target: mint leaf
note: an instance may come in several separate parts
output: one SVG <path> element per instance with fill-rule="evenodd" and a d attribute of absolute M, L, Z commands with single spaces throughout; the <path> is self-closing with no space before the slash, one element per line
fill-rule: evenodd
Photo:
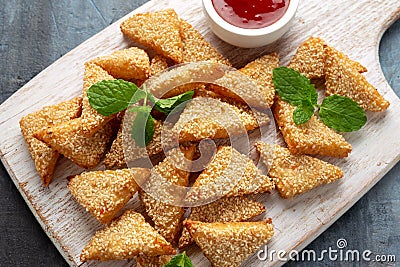
<path fill-rule="evenodd" d="M 185 251 L 181 254 L 179 254 L 172 258 L 169 263 L 168 263 L 163 267 L 194 267 L 193 264 L 188 256 L 187 256 Z"/>
<path fill-rule="evenodd" d="M 135 94 L 138 88 L 134 83 L 128 82 L 120 79 L 118 80 L 106 80 L 96 83 L 89 88 L 87 92 L 88 99 L 91 106 L 98 112 L 102 115 L 107 116 L 117 113 L 127 108 L 130 103 L 130 101 Z"/>
<path fill-rule="evenodd" d="M 185 105 L 180 105 L 192 99 L 193 95 L 194 95 L 194 91 L 189 91 L 184 93 L 177 96 L 166 99 L 157 99 L 154 97 L 150 98 L 151 101 L 154 102 L 154 109 L 167 115 L 171 113 L 171 112 L 176 113 L 183 109 Z"/>
<path fill-rule="evenodd" d="M 298 106 L 293 113 L 293 119 L 296 124 L 303 124 L 309 121 L 312 116 L 314 113 L 314 106 L 310 105 L 300 105 L 302 106 Z"/>
<path fill-rule="evenodd" d="M 129 111 L 137 113 L 135 118 L 132 124 L 131 133 L 132 138 L 135 142 L 137 146 L 142 148 L 147 146 L 152 140 L 155 132 L 154 127 L 154 118 L 150 115 L 151 107 L 147 106 L 137 106 L 130 109 Z"/>
<path fill-rule="evenodd" d="M 317 101 L 318 95 L 313 85 L 311 84 L 309 79 L 293 69 L 285 67 L 281 67 L 273 69 L 273 80 L 274 86 L 279 96 L 284 100 L 295 106 L 301 105 L 304 100 L 309 101 L 311 105 L 316 105 Z"/>
<path fill-rule="evenodd" d="M 329 127 L 342 132 L 349 132 L 359 130 L 367 121 L 366 113 L 358 104 L 358 103 L 347 97 L 342 96 L 338 95 L 332 95 L 324 99 L 320 108 L 319 115 L 322 121 Z"/>

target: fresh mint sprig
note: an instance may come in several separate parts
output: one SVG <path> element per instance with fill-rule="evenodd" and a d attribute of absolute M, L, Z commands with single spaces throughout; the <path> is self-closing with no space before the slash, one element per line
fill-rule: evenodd
<path fill-rule="evenodd" d="M 136 117 L 132 124 L 131 135 L 138 147 L 145 147 L 150 143 L 153 138 L 154 132 L 154 119 L 150 114 L 153 109 L 167 115 L 173 112 L 175 113 L 183 109 L 185 105 L 194 96 L 194 91 L 189 91 L 177 96 L 165 99 L 159 99 L 152 95 L 143 85 L 143 90 L 139 88 L 133 83 L 119 79 L 117 80 L 107 80 L 101 81 L 93 85 L 88 89 L 87 93 L 90 105 L 100 114 L 106 116 L 110 116 L 126 109 L 131 105 L 135 104 L 143 100 L 143 106 L 135 106 L 129 109 L 130 112 L 136 112 Z"/>
<path fill-rule="evenodd" d="M 365 125 L 367 119 L 365 111 L 355 101 L 350 98 L 338 95 L 332 95 L 324 99 L 321 105 L 317 104 L 318 94 L 314 86 L 309 79 L 293 69 L 285 67 L 280 67 L 273 70 L 273 82 L 276 90 L 281 99 L 286 101 L 297 108 L 293 111 L 293 119 L 296 124 L 303 124 L 310 120 L 316 109 L 319 111 L 319 115 L 323 123 L 335 130 L 343 132 L 349 132 L 358 130 Z"/>
<path fill-rule="evenodd" d="M 164 267 L 194 267 L 193 264 L 190 259 L 187 255 L 185 251 L 181 254 L 179 254 L 172 258 Z"/>

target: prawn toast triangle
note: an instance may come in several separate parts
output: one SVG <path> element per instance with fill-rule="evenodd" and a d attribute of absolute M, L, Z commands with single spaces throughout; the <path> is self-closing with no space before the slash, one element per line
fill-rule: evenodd
<path fill-rule="evenodd" d="M 20 121 L 20 128 L 28 147 L 28 149 L 34 162 L 36 168 L 42 180 L 44 186 L 48 186 L 51 181 L 56 164 L 60 154 L 54 149 L 48 146 L 43 142 L 35 137 L 34 134 L 39 131 L 44 130 L 48 127 L 50 127 L 55 124 L 65 122 L 78 117 L 81 112 L 81 107 L 82 99 L 79 97 L 56 105 L 45 107 L 41 110 L 30 114 L 24 117 Z"/>
<path fill-rule="evenodd" d="M 308 122 L 297 126 L 293 120 L 293 112 L 296 108 L 287 102 L 279 99 L 277 99 L 272 108 L 277 124 L 292 154 L 316 154 L 324 156 L 341 157 L 347 157 L 352 149 L 351 145 L 339 134 L 325 125 L 314 115 L 311 118 Z"/>
<path fill-rule="evenodd" d="M 192 207 L 188 220 L 206 222 L 230 222 L 245 221 L 266 211 L 264 205 L 256 201 L 249 199 L 246 197 L 226 197 L 218 200 L 214 202 L 202 206 Z M 193 243 L 194 242 L 186 228 L 184 228 L 181 236 L 179 240 L 179 247 L 182 248 Z"/>
<path fill-rule="evenodd" d="M 389 107 L 390 103 L 367 81 L 365 77 L 356 70 L 347 57 L 332 47 L 327 47 L 326 50 L 325 75 L 326 94 L 328 95 L 337 94 L 351 98 L 355 101 L 365 110 L 369 110 L 375 112 L 384 111 Z"/>
<path fill-rule="evenodd" d="M 134 15 L 133 17 L 129 18 L 122 23 L 120 28 L 123 33 L 136 42 L 150 48 L 166 57 L 171 59 L 177 63 L 183 63 L 183 43 L 180 34 L 179 18 L 173 9 L 167 9 L 161 11 Z"/>
<path fill-rule="evenodd" d="M 327 184 L 337 180 L 343 177 L 343 173 L 340 168 L 316 158 L 305 155 L 294 155 L 286 148 L 281 147 L 277 145 L 274 146 L 263 142 L 258 142 L 256 147 L 266 165 L 272 160 L 272 164 L 268 175 L 274 179 L 277 189 L 283 198 L 290 198 L 296 195 L 304 193 L 322 184 Z"/>
<path fill-rule="evenodd" d="M 254 253 L 273 236 L 274 232 L 272 224 L 265 222 L 242 222 L 206 223 L 194 221 L 185 221 L 185 225 L 191 235 L 204 254 L 209 260 L 213 266 L 226 267 L 238 266 L 247 258 Z"/>
<path fill-rule="evenodd" d="M 267 176 L 262 174 L 260 170 L 256 167 L 250 158 L 240 153 L 234 148 L 228 146 L 218 147 L 216 155 L 212 159 L 211 161 L 197 179 L 187 196 L 187 200 L 194 202 L 201 200 L 224 196 L 228 197 L 233 196 L 241 196 L 249 194 L 256 194 L 271 191 L 275 186 L 272 180 Z"/>
<path fill-rule="evenodd" d="M 130 169 L 97 171 L 86 172 L 71 178 L 68 184 L 69 189 L 79 203 L 97 218 L 101 223 L 106 224 L 112 220 L 116 214 L 131 198 L 138 191 L 138 186 L 135 180 L 142 181 L 146 180 L 150 174 L 149 169 L 134 168 Z"/>
<path fill-rule="evenodd" d="M 181 220 L 184 213 L 184 208 L 179 206 L 174 206 L 157 199 L 152 196 L 157 195 L 158 197 L 162 196 L 163 192 L 157 192 L 160 190 L 165 190 L 167 186 L 164 181 L 161 181 L 161 177 L 167 181 L 175 185 L 186 187 L 189 185 L 189 178 L 190 172 L 183 170 L 190 168 L 190 163 L 193 159 L 195 150 L 195 146 L 191 146 L 186 148 L 176 148 L 168 152 L 167 157 L 152 170 L 152 174 L 145 186 L 144 185 L 145 190 L 139 193 L 140 198 L 146 209 L 147 213 L 154 223 L 155 228 L 167 241 L 171 242 L 176 241 L 179 233 L 182 227 Z M 182 166 L 181 166 L 179 156 L 180 152 L 189 161 Z M 180 170 L 180 166 L 185 168 Z M 146 191 L 151 193 L 144 192 Z"/>
<path fill-rule="evenodd" d="M 82 124 L 82 118 L 80 117 L 69 121 L 65 123 L 58 124 L 40 132 L 35 135 L 39 140 L 43 140 L 47 145 L 56 150 L 75 163 L 83 168 L 93 168 L 99 164 L 111 140 L 113 133 L 111 125 L 111 122 L 105 125 L 92 136 L 88 137 L 80 134 L 79 132 Z"/>
<path fill-rule="evenodd" d="M 107 227 L 96 232 L 96 233 L 85 247 L 82 252 L 80 257 L 82 262 L 90 260 L 100 260 L 104 261 L 133 259 L 136 255 L 143 254 L 149 256 L 170 255 L 176 252 L 169 242 L 168 242 L 155 230 L 147 223 L 142 215 L 131 210 L 127 210 L 122 216 L 115 220 Z"/>
<path fill-rule="evenodd" d="M 326 57 L 326 52 L 327 44 L 320 38 L 310 37 L 301 44 L 293 58 L 288 66 L 296 70 L 310 79 L 319 79 L 324 78 L 324 69 Z M 367 69 L 359 63 L 350 59 L 346 56 L 342 54 L 346 59 L 353 67 L 357 71 L 361 73 L 367 71 Z"/>

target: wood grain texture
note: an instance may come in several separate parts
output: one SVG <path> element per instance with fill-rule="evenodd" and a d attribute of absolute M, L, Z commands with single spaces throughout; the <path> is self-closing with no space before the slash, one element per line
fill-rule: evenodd
<path fill-rule="evenodd" d="M 301 8 L 297 18 L 299 22 L 279 43 L 259 49 L 246 50 L 236 49 L 225 44 L 207 31 L 200 12 L 200 5 L 191 4 L 189 10 L 176 6 L 178 13 L 206 33 L 206 37 L 223 50 L 237 67 L 243 65 L 249 60 L 263 53 L 277 50 L 283 57 L 284 64 L 294 52 L 299 43 L 311 34 L 316 34 L 324 38 L 331 44 L 360 61 L 370 69 L 367 77 L 392 103 L 392 107 L 384 114 L 374 114 L 369 117 L 370 121 L 367 127 L 361 132 L 347 136 L 356 149 L 349 159 L 336 161 L 344 168 L 347 178 L 339 183 L 322 188 L 290 201 L 283 201 L 274 194 L 263 199 L 270 208 L 267 215 L 273 217 L 279 234 L 271 243 L 271 249 L 275 246 L 280 249 L 301 248 L 348 208 L 380 178 L 398 159 L 399 142 L 391 138 L 400 128 L 394 117 L 398 110 L 398 99 L 390 89 L 382 76 L 378 62 L 377 49 L 380 37 L 386 26 L 397 18 L 393 15 L 390 19 L 380 14 L 393 14 L 400 8 L 386 2 L 371 14 L 367 12 L 355 17 L 354 21 L 361 24 L 364 18 L 375 23 L 368 25 L 364 38 L 361 32 L 348 31 L 348 21 L 328 21 L 314 22 L 315 16 L 310 15 L 317 11 L 328 17 L 335 13 L 357 14 L 357 10 L 366 10 L 365 6 L 376 4 L 371 1 L 362 1 L 340 13 L 340 8 L 343 2 L 335 1 L 326 12 L 311 1 L 307 1 L 307 7 Z M 98 226 L 90 216 L 76 205 L 65 188 L 64 176 L 81 170 L 62 160 L 54 183 L 47 189 L 42 189 L 19 132 L 17 120 L 23 115 L 40 108 L 45 104 L 56 103 L 79 94 L 84 60 L 97 55 L 107 53 L 115 49 L 125 47 L 129 44 L 120 35 L 116 24 L 71 52 L 33 80 L 1 106 L 0 111 L 2 115 L 0 122 L 1 130 L 10 129 L 1 138 L 1 153 L 5 164 L 20 190 L 30 196 L 29 200 L 35 203 L 33 209 L 46 224 L 46 230 L 54 239 L 62 240 L 64 250 L 71 254 L 70 261 L 76 261 L 81 248 Z M 150 9 L 154 10 L 163 8 L 169 3 L 149 2 L 140 10 Z M 334 32 L 324 33 L 330 23 L 336 25 Z M 376 139 L 387 141 L 384 152 L 381 147 L 383 143 L 377 143 Z M 46 88 L 50 84 L 54 85 L 54 91 L 49 92 Z M 31 107 L 26 103 L 32 103 L 32 99 L 36 100 Z M 334 202 L 336 208 L 329 210 Z M 374 155 L 368 155 L 370 151 L 374 151 Z M 334 201 L 340 196 L 342 201 Z M 60 209 L 65 203 L 67 208 Z M 16 100 L 20 104 L 15 108 Z M 60 72 L 66 73 L 61 77 Z M 288 221 L 287 217 L 294 219 Z M 205 260 L 199 259 L 199 263 Z"/>

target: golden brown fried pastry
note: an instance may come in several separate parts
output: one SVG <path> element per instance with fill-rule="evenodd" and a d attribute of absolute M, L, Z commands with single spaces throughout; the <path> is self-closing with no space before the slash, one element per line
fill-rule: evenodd
<path fill-rule="evenodd" d="M 51 181 L 52 177 L 59 155 L 57 151 L 46 145 L 46 144 L 34 137 L 34 133 L 44 130 L 48 127 L 76 118 L 80 116 L 81 110 L 82 98 L 79 97 L 56 105 L 45 107 L 41 110 L 27 115 L 20 120 L 20 128 L 28 147 L 31 156 L 34 162 L 36 168 L 42 180 L 44 186 L 48 186 Z"/>
<path fill-rule="evenodd" d="M 305 41 L 304 41 L 298 49 L 295 55 L 288 66 L 288 67 L 296 70 L 310 79 L 319 79 L 324 78 L 324 67 L 326 54 L 325 53 L 325 49 L 327 45 L 321 38 L 310 37 Z M 359 63 L 355 61 L 353 61 L 346 57 L 349 63 L 351 63 L 356 70 L 361 73 L 367 71 L 367 69 Z"/>
<path fill-rule="evenodd" d="M 304 193 L 320 185 L 330 183 L 343 177 L 343 173 L 340 168 L 319 159 L 304 155 L 292 155 L 289 150 L 278 145 L 275 146 L 262 142 L 256 144 L 257 151 L 260 153 L 265 164 L 267 165 L 272 155 L 272 164 L 268 174 L 275 181 L 276 187 L 280 194 L 284 198 L 291 198 L 296 195 Z"/>
<path fill-rule="evenodd" d="M 256 87 L 248 85 L 249 81 L 236 74 L 233 72 L 229 72 L 223 77 L 215 82 L 219 85 L 213 84 L 208 87 L 217 93 L 233 99 L 239 102 L 244 102 L 250 106 L 265 109 L 271 107 L 274 101 L 275 89 L 272 80 L 273 72 L 272 74 L 273 69 L 279 67 L 279 55 L 275 53 L 265 55 L 249 63 L 239 71 L 248 77 L 250 80 Z M 235 89 L 235 93 L 228 89 Z"/>
<path fill-rule="evenodd" d="M 114 217 L 132 197 L 137 191 L 139 189 L 136 180 L 143 181 L 147 179 L 150 174 L 150 170 L 141 168 L 131 168 L 133 169 L 112 170 L 85 172 L 79 175 L 73 176 L 68 183 L 68 187 L 72 194 L 80 204 L 103 224 L 108 224 Z"/>
<path fill-rule="evenodd" d="M 268 242 L 269 239 L 273 236 L 274 232 L 272 224 L 265 222 L 242 222 L 206 223 L 188 220 L 184 222 L 184 224 L 195 241 L 209 261 L 211 262 L 212 266 L 227 267 L 238 266 L 247 258 L 258 250 L 260 246 Z"/>
<path fill-rule="evenodd" d="M 326 47 L 326 54 L 325 68 L 326 92 L 327 95 L 337 94 L 351 98 L 355 101 L 365 110 L 377 112 L 385 110 L 389 107 L 390 103 L 368 82 L 364 76 L 357 71 L 347 57 L 332 47 Z"/>
<path fill-rule="evenodd" d="M 188 220 L 204 222 L 235 222 L 244 221 L 261 214 L 261 213 L 265 212 L 265 207 L 261 203 L 251 200 L 246 197 L 226 197 L 218 200 L 214 202 L 202 206 L 192 207 Z M 194 242 L 186 228 L 184 226 L 181 236 L 179 240 L 179 247 L 182 248 L 191 244 Z"/>
<path fill-rule="evenodd" d="M 113 80 L 114 78 L 108 74 L 108 72 L 103 69 L 99 66 L 95 64 L 91 63 L 85 63 L 84 80 L 84 86 L 83 90 L 82 95 L 83 100 L 82 105 L 81 126 L 79 130 L 79 133 L 87 136 L 91 136 L 104 126 L 106 124 L 113 119 L 117 115 L 104 116 L 98 113 L 95 109 L 91 107 L 87 94 L 87 92 L 91 86 L 98 82 L 105 80 Z"/>
<path fill-rule="evenodd" d="M 218 148 L 217 152 L 211 161 L 200 175 L 199 175 L 187 196 L 187 200 L 194 203 L 199 200 L 203 200 L 223 196 L 227 197 L 261 193 L 271 191 L 275 186 L 271 178 L 262 174 L 260 170 L 256 167 L 250 158 L 240 153 L 232 147 L 226 146 Z"/>
<path fill-rule="evenodd" d="M 256 117 L 252 110 L 246 106 L 242 105 L 237 106 L 218 100 L 220 99 L 202 98 L 193 98 L 187 105 L 173 129 L 173 132 L 179 133 L 179 142 L 194 141 L 198 141 L 207 138 L 215 139 L 220 138 L 228 138 L 230 134 L 231 137 L 245 133 L 269 122 L 269 118 L 260 114 Z M 259 121 L 256 119 L 258 118 L 262 119 Z"/>
<path fill-rule="evenodd" d="M 84 262 L 91 260 L 100 260 L 104 261 L 134 259 L 138 254 L 143 254 L 149 256 L 169 255 L 177 253 L 176 252 L 173 247 L 153 228 L 147 223 L 142 215 L 131 210 L 127 210 L 122 216 L 112 221 L 112 223 L 107 227 L 96 232 L 96 233 L 82 251 L 80 259 Z"/>
<path fill-rule="evenodd" d="M 154 192 L 161 190 L 166 190 L 167 185 L 157 176 L 157 174 L 172 184 L 185 187 L 189 186 L 189 178 L 190 172 L 179 168 L 180 163 L 176 161 L 180 159 L 177 156 L 178 153 L 183 153 L 184 157 L 189 160 L 185 165 L 185 169 L 190 169 L 191 162 L 193 158 L 195 150 L 195 146 L 176 148 L 168 152 L 167 156 L 163 161 L 153 168 L 151 176 L 145 186 L 146 191 L 140 191 L 139 194 L 140 198 L 146 209 L 147 213 L 154 223 L 154 227 L 167 241 L 172 242 L 176 241 L 182 226 L 181 220 L 184 213 L 184 208 L 166 203 L 161 199 L 152 197 L 155 195 L 160 196 Z M 151 192 L 150 194 L 145 192 Z"/>
<path fill-rule="evenodd" d="M 172 258 L 172 256 L 171 255 L 153 256 L 139 255 L 136 259 L 137 263 L 136 267 L 164 267 Z"/>
<path fill-rule="evenodd" d="M 178 16 L 173 9 L 167 9 L 165 10 L 141 14 L 137 14 L 121 23 L 121 31 L 135 42 L 150 48 L 166 57 L 171 59 L 177 63 L 183 62 L 183 43 L 180 34 L 180 29 Z"/>
<path fill-rule="evenodd" d="M 278 126 L 292 154 L 315 154 L 324 156 L 341 157 L 347 157 L 352 150 L 351 145 L 347 142 L 345 140 L 342 135 L 329 128 L 314 115 L 311 118 L 308 122 L 300 125 L 295 124 L 293 120 L 293 112 L 296 108 L 287 102 L 279 99 L 277 99 L 274 104 L 272 109 Z"/>
<path fill-rule="evenodd" d="M 106 56 L 102 56 L 95 59 L 90 62 L 99 66 L 108 72 L 112 76 L 117 79 L 132 80 L 144 80 L 148 78 L 150 73 L 150 63 L 149 58 L 146 52 L 138 47 L 132 47 L 127 49 L 114 51 L 112 54 Z"/>
<path fill-rule="evenodd" d="M 111 122 L 105 125 L 92 136 L 85 136 L 80 134 L 81 125 L 83 124 L 81 117 L 67 122 L 55 125 L 34 135 L 49 146 L 75 163 L 83 168 L 93 168 L 99 164 L 109 145 L 113 133 L 111 125 Z"/>
<path fill-rule="evenodd" d="M 221 55 L 217 50 L 217 49 L 204 39 L 200 33 L 190 24 L 186 21 L 180 18 L 180 33 L 183 43 L 183 62 L 189 62 L 208 61 L 216 63 L 224 64 L 230 66 L 230 62 Z"/>

